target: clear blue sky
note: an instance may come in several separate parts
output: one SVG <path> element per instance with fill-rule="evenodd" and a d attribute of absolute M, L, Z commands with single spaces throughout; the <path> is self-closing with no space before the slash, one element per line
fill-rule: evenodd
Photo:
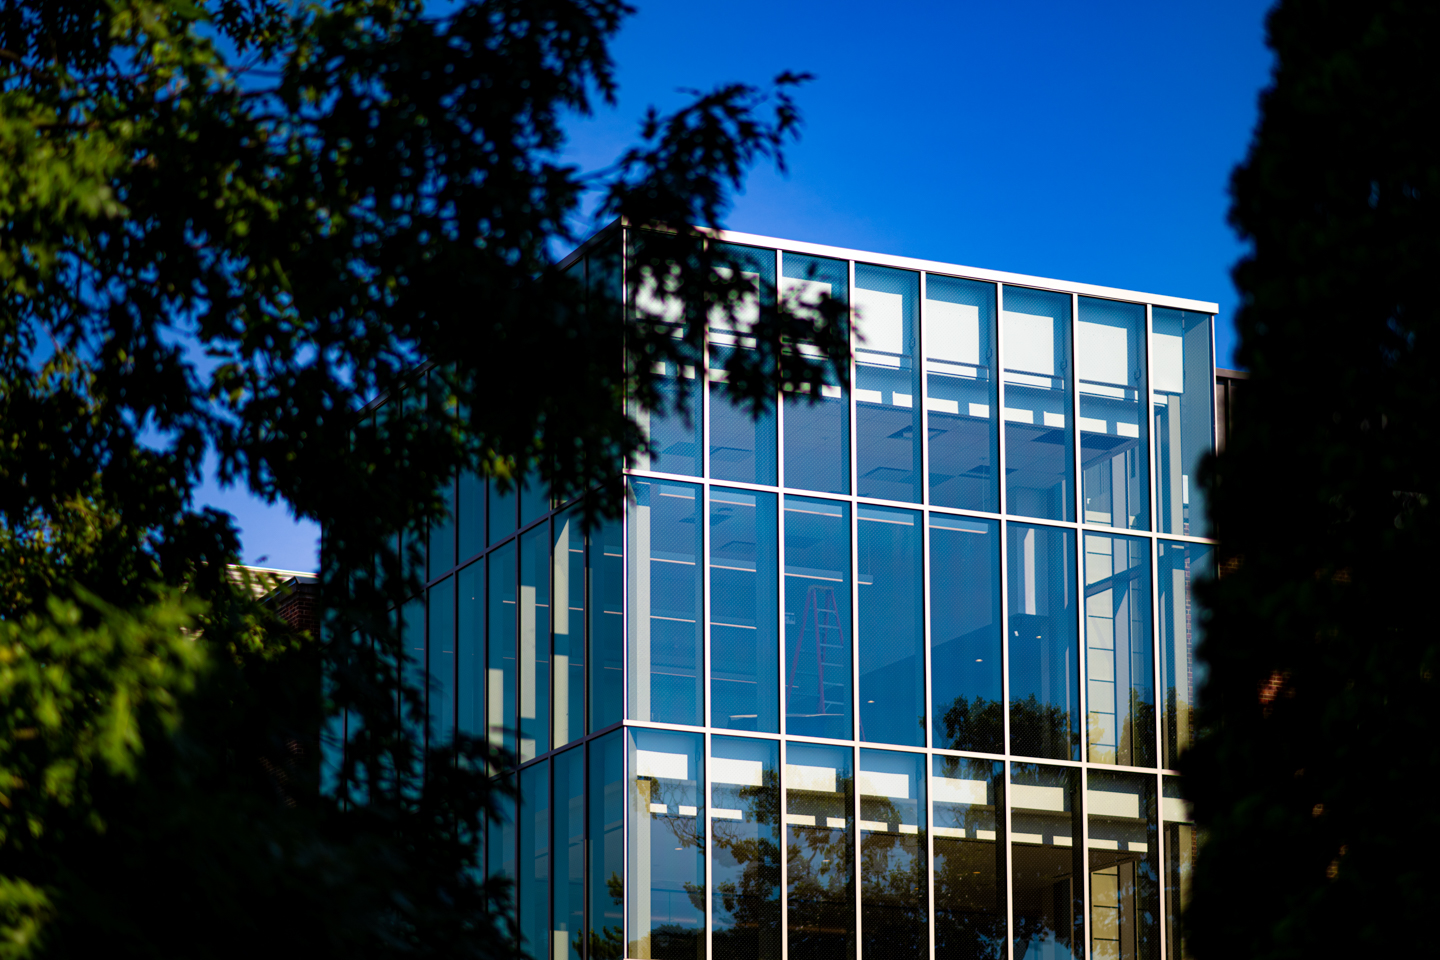
<path fill-rule="evenodd" d="M 672 109 L 685 101 L 678 88 L 707 88 L 729 80 L 762 83 L 785 69 L 816 74 L 797 96 L 806 118 L 801 141 L 791 149 L 788 178 L 765 168 L 754 173 L 726 225 L 736 230 L 1219 302 L 1217 361 L 1231 364 L 1235 297 L 1228 271 L 1243 250 L 1226 223 L 1228 176 L 1246 150 L 1272 59 L 1262 40 L 1267 1 L 1235 0 L 1208 3 L 904 2 L 887 4 L 804 0 L 631 0 L 640 10 L 624 27 L 613 49 L 621 88 L 618 108 L 572 124 L 571 160 L 587 170 L 606 166 L 632 142 L 646 106 Z M 246 561 L 296 569 L 315 567 L 317 530 L 240 492 L 207 489 L 205 500 L 238 516 Z"/>

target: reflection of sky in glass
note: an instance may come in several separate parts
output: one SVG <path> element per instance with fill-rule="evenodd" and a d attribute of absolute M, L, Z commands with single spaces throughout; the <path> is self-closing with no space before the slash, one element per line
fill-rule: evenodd
<path fill-rule="evenodd" d="M 855 327 L 856 470 L 859 496 L 919 503 L 921 496 L 920 388 L 917 349 L 919 279 L 916 273 L 857 263 L 853 304 Z"/>

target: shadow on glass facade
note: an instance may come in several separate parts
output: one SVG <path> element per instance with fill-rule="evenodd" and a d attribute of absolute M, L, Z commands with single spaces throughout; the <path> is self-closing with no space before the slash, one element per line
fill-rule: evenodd
<path fill-rule="evenodd" d="M 739 237 L 725 247 L 753 291 L 709 337 L 707 370 L 665 369 L 665 390 L 690 397 L 690 413 L 640 418 L 653 447 L 625 470 L 623 516 L 586 530 L 577 509 L 526 483 L 507 493 L 471 474 L 442 491 L 452 516 L 426 533 L 426 589 L 398 613 L 412 678 L 427 691 L 428 738 L 481 735 L 513 752 L 519 800 L 484 837 L 486 869 L 512 879 L 519 948 L 537 960 L 819 960 L 929 956 L 958 960 L 1149 960 L 1187 956 L 1181 913 L 1199 840 L 1172 769 L 1194 738 L 1195 690 L 1203 680 L 1192 586 L 1215 571 L 1195 465 L 1214 442 L 1213 305 Z M 826 294 L 854 310 L 853 374 L 812 396 L 788 395 L 758 421 L 727 396 L 722 368 L 733 352 L 756 349 L 745 327 L 766 312 Z M 614 230 L 573 262 L 595 301 L 622 307 L 621 239 Z M 636 305 L 675 323 L 681 309 L 641 284 Z"/>

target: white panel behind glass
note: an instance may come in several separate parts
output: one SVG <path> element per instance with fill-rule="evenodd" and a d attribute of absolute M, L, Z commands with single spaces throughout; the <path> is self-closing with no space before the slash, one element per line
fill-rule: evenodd
<path fill-rule="evenodd" d="M 903 296 L 899 294 L 856 288 L 854 302 L 856 317 L 856 327 L 862 336 L 861 346 L 865 349 L 894 354 L 904 353 L 904 327 Z"/>
<path fill-rule="evenodd" d="M 1076 346 L 1078 374 L 1079 379 L 1112 384 L 1128 384 L 1128 333 L 1125 327 L 1082 321 L 1078 321 Z"/>
<path fill-rule="evenodd" d="M 980 365 L 979 334 L 979 311 L 976 305 L 952 303 L 947 301 L 927 300 L 924 330 L 926 356 L 930 359 L 976 365 Z"/>
<path fill-rule="evenodd" d="M 1011 311 L 1003 311 L 1004 331 L 1005 367 L 1010 370 L 1017 370 L 1049 376 L 1055 376 L 1055 319 L 1048 316 L 1033 315 Z"/>
<path fill-rule="evenodd" d="M 1152 366 L 1153 386 L 1155 390 L 1178 394 L 1184 393 L 1183 336 L 1156 333 L 1152 337 Z"/>

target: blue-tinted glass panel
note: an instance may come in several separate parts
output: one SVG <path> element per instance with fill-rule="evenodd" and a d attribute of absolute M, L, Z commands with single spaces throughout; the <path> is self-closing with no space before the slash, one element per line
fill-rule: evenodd
<path fill-rule="evenodd" d="M 634 466 L 639 469 L 694 476 L 700 476 L 703 460 L 703 433 L 702 382 L 695 364 L 679 364 L 669 361 L 657 361 L 654 370 L 661 402 L 656 410 L 644 410 L 636 403 L 630 404 L 630 411 L 650 441 L 650 449 L 635 456 Z M 636 285 L 632 316 L 637 322 L 652 323 L 678 340 L 683 336 L 686 308 L 668 285 L 670 281 L 657 262 L 637 253 L 635 260 Z M 646 242 L 642 236 L 632 234 L 638 249 Z"/>
<path fill-rule="evenodd" d="M 930 491 L 930 503 L 942 506 L 998 513 L 998 411 L 995 364 L 995 285 L 929 274 L 926 278 L 923 348 L 926 362 Z"/>
<path fill-rule="evenodd" d="M 551 877 L 550 873 L 551 805 L 548 760 L 523 769 L 520 774 L 519 863 L 518 894 L 519 924 L 522 949 L 532 956 L 543 956 L 549 947 Z"/>
<path fill-rule="evenodd" d="M 1081 841 L 1080 769 L 1013 762 L 1010 777 L 1013 905 L 1013 957 L 1017 960 L 1070 960 L 1084 957 L 1084 854 Z"/>
<path fill-rule="evenodd" d="M 1213 404 L 1214 372 L 1211 350 L 1211 315 L 1156 307 L 1152 311 L 1153 335 L 1151 348 L 1153 368 L 1151 380 L 1155 421 L 1157 510 L 1160 532 L 1196 536 L 1208 534 L 1204 494 L 1195 477 L 1201 458 L 1212 449 L 1214 416 Z"/>
<path fill-rule="evenodd" d="M 497 816 L 488 823 L 486 848 L 487 868 L 490 876 L 507 880 L 513 885 L 510 894 L 502 908 L 503 916 L 512 922 L 518 921 L 516 896 L 518 892 L 519 869 L 518 860 L 517 814 L 515 798 L 516 787 L 516 775 L 512 773 L 501 780 L 504 789 L 492 793 Z M 501 931 L 505 930 L 505 924 L 496 924 Z"/>
<path fill-rule="evenodd" d="M 1150 581 L 1149 540 L 1084 533 L 1088 758 L 1091 762 L 1136 766 L 1155 766 L 1155 706 Z"/>
<path fill-rule="evenodd" d="M 703 724 L 702 682 L 703 636 L 702 605 L 703 583 L 703 517 L 700 486 L 664 481 L 631 479 L 627 552 L 629 575 L 630 718 L 634 719 L 697 725 Z"/>
<path fill-rule="evenodd" d="M 786 684 L 786 729 L 790 734 L 845 739 L 850 738 L 852 705 L 850 529 L 849 503 L 797 497 L 784 498 L 785 578 L 784 592 Z"/>
<path fill-rule="evenodd" d="M 550 663 L 550 577 L 551 557 L 548 525 L 542 524 L 526 532 L 520 539 L 519 633 L 519 700 L 520 758 L 523 763 L 549 748 L 550 692 L 551 688 Z"/>
<path fill-rule="evenodd" d="M 1007 513 L 1056 520 L 1074 520 L 1074 450 L 1072 433 L 1070 356 L 1071 300 L 1069 295 L 1008 286 L 1004 286 L 1004 308 L 1001 320 L 1004 350 L 1006 487 Z"/>
<path fill-rule="evenodd" d="M 1007 558 L 1010 635 L 1010 712 L 1012 752 L 1025 756 L 1080 760 L 1076 582 L 1074 530 L 1008 523 Z"/>
<path fill-rule="evenodd" d="M 1193 588 L 1197 580 L 1213 575 L 1214 547 L 1208 545 L 1159 541 L 1158 567 L 1159 625 L 1163 696 L 1164 766 L 1174 769 L 1184 751 L 1195 741 L 1196 694 L 1204 679 L 1205 664 L 1196 658 L 1195 651 L 1201 636 L 1200 612 L 1193 599 Z"/>
<path fill-rule="evenodd" d="M 466 471 L 460 475 L 458 486 L 458 552 L 460 560 L 467 560 L 483 550 L 488 542 L 486 536 L 487 491 L 485 479 L 472 472 Z"/>
<path fill-rule="evenodd" d="M 789 960 L 856 960 L 854 833 L 854 792 L 853 757 L 851 748 L 787 742 L 784 775 L 786 789 L 787 899 L 787 939 Z"/>
<path fill-rule="evenodd" d="M 1142 401 L 1145 390 L 1145 310 L 1143 305 L 1081 297 L 1076 332 L 1076 358 L 1080 411 L 1083 521 L 1130 529 L 1149 529 L 1148 456 Z"/>
<path fill-rule="evenodd" d="M 923 548 L 920 512 L 863 505 L 858 505 L 858 649 L 860 673 L 860 738 L 868 741 L 917 746 L 925 745 L 924 671 Z"/>
<path fill-rule="evenodd" d="M 488 561 L 488 636 L 487 677 L 488 733 L 491 743 L 511 752 L 515 752 L 518 715 L 517 706 L 517 634 L 518 630 L 517 547 L 513 541 L 490 554 Z"/>
<path fill-rule="evenodd" d="M 848 401 L 842 384 L 832 383 L 823 387 L 819 397 L 787 397 L 783 406 L 785 485 L 790 488 L 836 493 L 850 493 L 849 434 L 849 412 Z M 780 287 L 782 308 L 787 303 L 804 305 L 817 303 L 822 294 L 842 300 L 848 299 L 848 265 L 843 261 L 785 253 Z"/>
<path fill-rule="evenodd" d="M 513 484 L 507 492 L 501 492 L 499 483 L 492 480 L 488 485 L 489 493 L 488 497 L 489 543 L 494 544 L 515 532 L 518 526 L 518 496 Z"/>
<path fill-rule="evenodd" d="M 444 520 L 432 523 L 430 527 L 428 553 L 429 572 L 428 576 L 432 579 L 445 573 L 455 566 L 456 554 L 456 484 L 452 478 L 443 485 L 442 494 L 446 502 L 447 514 Z"/>
<path fill-rule="evenodd" d="M 620 720 L 623 713 L 625 574 L 623 544 L 623 525 L 618 519 L 601 522 L 588 536 L 587 561 L 590 595 L 589 619 L 591 651 L 590 698 L 591 730 L 601 729 Z"/>
<path fill-rule="evenodd" d="M 705 913 L 703 896 L 692 898 L 691 891 L 705 889 L 705 823 L 702 735 L 630 728 L 629 768 L 631 772 L 628 957 L 649 960 L 696 960 L 705 956 Z"/>
<path fill-rule="evenodd" d="M 552 845 L 554 859 L 552 960 L 581 960 L 583 948 L 584 911 L 586 782 L 583 745 L 554 756 L 554 809 Z"/>
<path fill-rule="evenodd" d="M 664 404 L 661 411 L 644 411 L 634 407 L 633 414 L 647 433 L 651 444 L 650 452 L 636 455 L 634 468 L 688 476 L 700 476 L 702 464 L 702 381 L 696 377 L 694 367 L 679 368 L 672 363 L 665 365 L 666 371 L 658 386 Z M 683 411 L 678 407 L 683 401 L 688 407 Z"/>
<path fill-rule="evenodd" d="M 925 755 L 865 749 L 860 750 L 861 927 L 863 957 L 890 960 L 925 957 L 929 949 L 928 872 Z"/>
<path fill-rule="evenodd" d="M 918 322 L 919 279 L 917 273 L 857 263 L 853 304 L 855 319 L 857 486 L 859 495 L 919 503 L 922 494 Z"/>
<path fill-rule="evenodd" d="M 423 748 L 425 741 L 425 723 L 426 712 L 425 694 L 427 682 L 424 670 L 427 662 L 426 649 L 426 599 L 422 590 L 421 595 L 406 602 L 401 611 L 401 636 L 403 648 L 402 676 L 406 685 L 419 693 L 418 714 L 413 713 L 409 704 L 402 710 L 402 720 L 418 748 Z"/>
<path fill-rule="evenodd" d="M 1088 776 L 1086 801 L 1089 826 L 1088 863 L 1091 907 L 1091 956 L 1127 960 L 1160 960 L 1159 853 L 1155 781 L 1153 776 L 1115 772 L 1093 771 Z"/>
<path fill-rule="evenodd" d="M 536 470 L 532 469 L 523 480 L 519 494 L 520 508 L 520 525 L 523 527 L 544 516 L 550 509 L 550 500 L 548 486 L 541 481 Z"/>
<path fill-rule="evenodd" d="M 782 933 L 780 911 L 781 869 L 781 829 L 778 745 L 776 741 L 717 736 L 711 740 L 712 895 L 711 900 L 714 956 L 719 960 L 753 960 L 780 957 Z"/>
<path fill-rule="evenodd" d="M 935 960 L 1002 960 L 1006 955 L 1006 853 L 1004 831 L 1004 766 L 1003 762 L 935 756 L 930 784 L 934 814 Z"/>
<path fill-rule="evenodd" d="M 999 522 L 932 513 L 930 519 L 931 651 L 934 747 L 997 753 L 1004 753 L 1002 626 L 1000 611 Z"/>
<path fill-rule="evenodd" d="M 589 742 L 588 801 L 589 832 L 588 837 L 590 910 L 588 920 L 588 939 L 589 957 L 593 960 L 624 957 L 624 882 L 625 742 L 622 732 L 618 730 Z"/>
<path fill-rule="evenodd" d="M 431 745 L 443 744 L 451 739 L 455 721 L 456 621 L 455 577 L 448 577 L 429 589 L 429 630 L 427 670 L 428 678 L 428 705 Z"/>
<path fill-rule="evenodd" d="M 585 538 L 581 526 L 581 514 L 576 508 L 556 516 L 553 526 L 552 616 L 554 696 L 553 745 L 558 747 L 584 735 L 585 666 L 586 662 L 585 627 L 586 618 L 585 575 Z"/>
<path fill-rule="evenodd" d="M 776 416 L 773 407 L 756 419 L 747 405 L 732 401 L 722 382 L 714 382 L 710 388 L 710 475 L 713 479 L 772 485 L 776 483 Z M 756 346 L 754 338 L 746 335 L 764 311 L 773 311 L 775 300 L 775 251 L 720 243 L 716 249 L 739 262 L 742 277 L 753 284 L 753 295 L 738 300 L 732 318 L 719 314 L 712 315 L 709 337 L 712 378 L 723 379 L 725 365 L 736 351 L 754 352 Z"/>
<path fill-rule="evenodd" d="M 715 486 L 710 492 L 711 725 L 718 728 L 778 732 L 778 604 L 776 495 Z"/>
<path fill-rule="evenodd" d="M 459 571 L 456 578 L 458 592 L 457 615 L 457 675 L 456 679 L 457 727 L 460 732 L 473 737 L 483 738 L 488 735 L 484 698 L 488 687 L 485 636 L 486 623 L 485 562 L 481 560 L 473 563 Z"/>

